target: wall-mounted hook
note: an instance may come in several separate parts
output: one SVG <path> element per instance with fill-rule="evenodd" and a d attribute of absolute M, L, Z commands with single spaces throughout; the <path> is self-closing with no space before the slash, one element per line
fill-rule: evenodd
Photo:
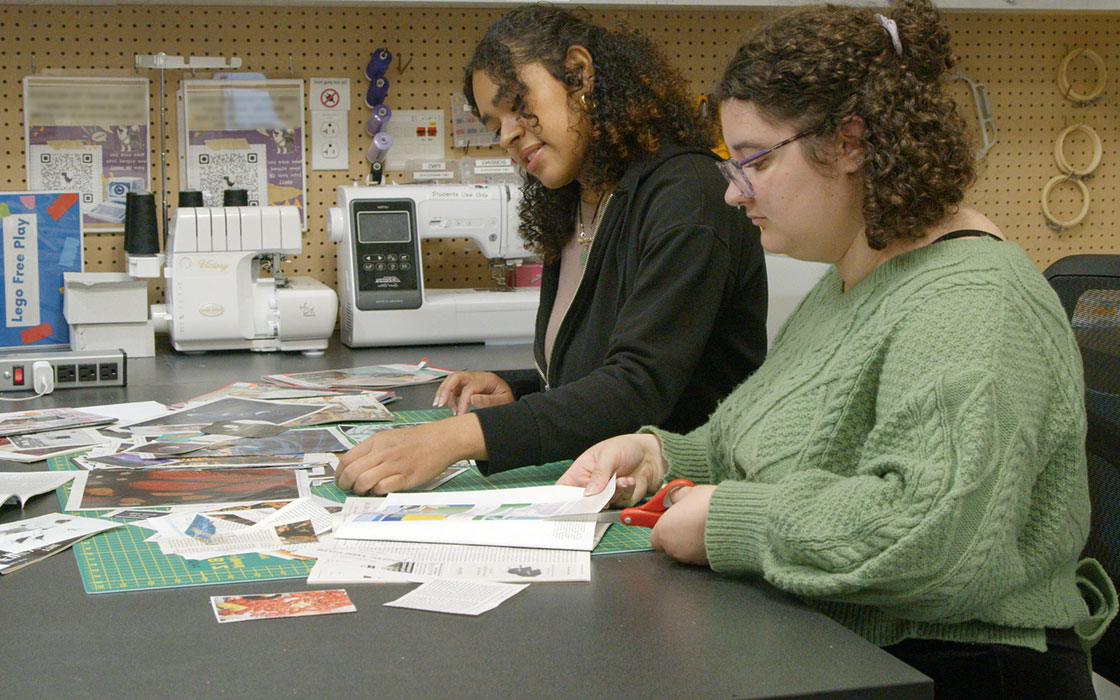
<path fill-rule="evenodd" d="M 293 61 L 293 57 L 291 53 L 289 53 L 288 60 L 289 73 L 293 78 L 295 75 Z"/>
<path fill-rule="evenodd" d="M 35 53 L 31 53 L 31 72 L 32 74 L 36 73 L 36 57 Z"/>
<path fill-rule="evenodd" d="M 398 64 L 397 66 L 398 74 L 403 74 L 412 62 L 413 58 L 410 54 L 406 60 L 398 59 Z"/>

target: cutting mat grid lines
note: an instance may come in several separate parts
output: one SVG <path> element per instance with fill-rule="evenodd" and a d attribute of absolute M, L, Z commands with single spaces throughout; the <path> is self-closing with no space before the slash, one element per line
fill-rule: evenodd
<path fill-rule="evenodd" d="M 158 545 L 144 541 L 148 531 L 138 527 L 125 525 L 84 540 L 73 547 L 85 590 L 90 594 L 269 580 L 305 578 L 313 565 L 312 561 L 290 560 L 257 554 L 231 556 L 198 561 L 163 554 Z M 488 479 L 473 469 L 440 487 L 440 491 L 460 491 L 548 485 L 555 482 L 571 462 L 563 461 L 504 472 Z M 592 554 L 610 554 L 649 549 L 649 529 L 613 524 Z M 450 415 L 445 408 L 394 413 L 395 422 L 418 422 L 435 420 Z M 313 488 L 315 495 L 342 503 L 348 495 L 331 484 Z M 56 457 L 48 461 L 49 469 L 56 471 L 78 470 L 66 457 Z M 62 508 L 68 502 L 70 487 L 69 483 L 56 491 Z M 94 512 L 82 515 L 101 517 Z"/>

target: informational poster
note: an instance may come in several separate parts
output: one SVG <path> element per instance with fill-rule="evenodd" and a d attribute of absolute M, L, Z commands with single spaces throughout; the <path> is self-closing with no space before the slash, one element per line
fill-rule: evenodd
<path fill-rule="evenodd" d="M 27 183 L 28 190 L 73 191 L 78 193 L 85 232 L 114 232 L 123 230 L 125 200 L 128 192 L 150 190 L 149 103 L 149 81 L 145 78 L 81 78 L 28 76 L 23 79 Z"/>
<path fill-rule="evenodd" d="M 249 206 L 290 205 L 298 207 L 306 231 L 306 200 L 303 115 L 304 105 L 303 82 L 299 80 L 265 80 L 216 79 L 183 81 L 180 96 L 180 180 L 190 189 L 201 190 L 205 206 L 222 206 L 225 191 L 231 189 L 247 190 Z"/>
<path fill-rule="evenodd" d="M 12 349 L 69 347 L 69 331 L 63 312 L 63 273 L 82 270 L 80 195 L 75 192 L 0 192 L 0 225 L 3 237 L 0 258 L 4 276 L 0 291 L 0 303 L 4 311 L 4 320 L 0 327 L 0 350 Z"/>

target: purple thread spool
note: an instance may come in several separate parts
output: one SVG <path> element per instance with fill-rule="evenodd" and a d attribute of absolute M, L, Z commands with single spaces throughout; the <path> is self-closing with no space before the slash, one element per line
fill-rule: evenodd
<path fill-rule="evenodd" d="M 365 129 L 368 135 L 372 136 L 385 129 L 386 126 L 391 117 L 391 110 L 383 103 L 372 108 L 372 111 L 365 124 Z"/>
<path fill-rule="evenodd" d="M 385 74 L 392 60 L 392 55 L 386 48 L 380 48 L 373 53 L 365 69 L 365 77 L 372 82 Z"/>
<path fill-rule="evenodd" d="M 387 152 L 392 147 L 392 137 L 386 132 L 379 132 L 373 136 L 372 142 L 366 153 L 367 160 L 371 163 L 379 163 L 384 159 Z"/>
<path fill-rule="evenodd" d="M 382 76 L 371 81 L 370 85 L 366 92 L 365 101 L 366 106 L 372 108 L 382 103 L 386 97 L 389 87 L 389 81 Z"/>

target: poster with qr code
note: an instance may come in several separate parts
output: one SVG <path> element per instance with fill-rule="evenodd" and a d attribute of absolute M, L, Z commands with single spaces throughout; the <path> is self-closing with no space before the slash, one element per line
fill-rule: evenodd
<path fill-rule="evenodd" d="M 204 203 L 208 206 L 221 206 L 225 189 L 243 189 L 247 191 L 249 206 L 260 206 L 267 194 L 268 183 L 266 167 L 267 159 L 266 147 L 262 144 L 249 144 L 240 139 L 231 139 L 229 144 L 223 139 L 212 139 L 202 145 L 188 144 L 187 160 L 193 164 L 197 179 L 196 189 L 203 191 Z"/>
<path fill-rule="evenodd" d="M 306 231 L 306 200 L 303 117 L 303 83 L 299 80 L 265 80 L 216 79 L 212 80 L 184 80 L 179 95 L 180 117 L 180 143 L 186 146 L 180 150 L 180 179 L 191 189 L 201 190 L 205 206 L 222 206 L 226 190 L 247 190 L 249 206 L 297 206 Z"/>
<path fill-rule="evenodd" d="M 23 80 L 24 95 L 27 184 L 29 190 L 78 192 L 84 232 L 123 232 L 125 202 L 128 192 L 150 190 L 149 105 L 149 80 L 141 78 L 72 78 L 29 76 Z"/>

